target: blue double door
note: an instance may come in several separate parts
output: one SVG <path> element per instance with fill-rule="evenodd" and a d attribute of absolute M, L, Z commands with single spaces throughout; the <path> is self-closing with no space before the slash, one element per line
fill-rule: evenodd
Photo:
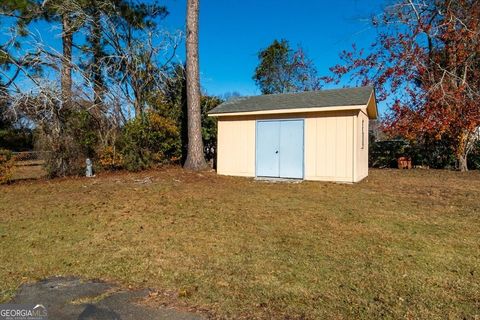
<path fill-rule="evenodd" d="M 274 177 L 302 179 L 304 170 L 304 120 L 293 119 L 291 120 L 259 120 L 256 124 L 256 176 L 261 177 Z"/>

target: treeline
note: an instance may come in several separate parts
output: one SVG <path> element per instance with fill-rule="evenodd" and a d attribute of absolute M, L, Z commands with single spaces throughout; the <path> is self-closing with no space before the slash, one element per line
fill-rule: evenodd
<path fill-rule="evenodd" d="M 141 170 L 159 163 L 180 163 L 185 159 L 187 142 L 186 95 L 186 78 L 183 61 L 177 59 L 177 50 L 184 37 L 182 31 L 168 32 L 161 27 L 161 23 L 168 14 L 167 8 L 156 3 L 126 0 L 7 0 L 0 4 L 0 26 L 6 34 L 0 44 L 0 108 L 2 121 L 0 121 L 0 142 L 4 148 L 21 150 L 33 148 L 44 155 L 48 174 L 52 177 L 83 173 L 86 158 L 92 158 L 98 169 L 116 169 Z M 212 160 L 216 133 L 216 123 L 205 114 L 221 102 L 219 98 L 203 95 L 201 99 L 203 138 L 207 157 Z"/>
<path fill-rule="evenodd" d="M 454 169 L 458 168 L 458 163 L 454 148 L 452 146 L 453 142 L 445 138 L 439 139 L 427 136 L 421 139 L 414 139 L 410 140 L 397 136 L 388 136 L 382 132 L 374 130 L 370 131 L 369 152 L 369 166 L 376 168 L 398 168 L 398 158 L 405 157 L 411 160 L 414 167 L 437 169 Z M 468 168 L 472 170 L 480 170 L 480 140 L 477 140 L 474 145 L 467 161 Z"/>

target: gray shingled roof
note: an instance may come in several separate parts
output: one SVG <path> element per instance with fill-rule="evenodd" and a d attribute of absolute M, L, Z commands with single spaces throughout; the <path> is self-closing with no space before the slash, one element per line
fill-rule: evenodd
<path fill-rule="evenodd" d="M 262 111 L 282 109 L 311 108 L 341 106 L 366 105 L 374 88 L 371 87 L 359 87 L 357 88 L 348 88 L 328 90 L 314 91 L 299 93 L 265 95 L 248 97 L 241 97 L 221 104 L 209 112 L 209 114 L 222 114 L 242 112 Z"/>

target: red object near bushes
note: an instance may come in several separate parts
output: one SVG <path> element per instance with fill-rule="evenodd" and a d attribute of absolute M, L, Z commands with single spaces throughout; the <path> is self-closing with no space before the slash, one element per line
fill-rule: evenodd
<path fill-rule="evenodd" d="M 412 169 L 412 162 L 411 158 L 407 157 L 399 157 L 397 160 L 398 168 L 401 169 Z"/>

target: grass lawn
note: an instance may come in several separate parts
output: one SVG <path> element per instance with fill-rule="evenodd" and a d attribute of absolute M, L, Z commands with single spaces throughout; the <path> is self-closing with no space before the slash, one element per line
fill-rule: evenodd
<path fill-rule="evenodd" d="M 0 187 L 0 300 L 6 301 L 21 283 L 55 275 L 77 275 L 87 278 L 99 278 L 134 287 L 149 287 L 158 290 L 147 303 L 176 305 L 208 310 L 210 315 L 223 318 L 334 318 L 480 319 L 480 172 L 463 173 L 431 170 L 372 170 L 368 179 L 356 185 L 307 182 L 299 184 L 270 184 L 249 179 L 217 176 L 212 173 L 189 173 L 176 168 L 134 174 L 120 173 L 108 174 L 92 179 L 81 178 L 46 181 L 25 181 Z"/>

